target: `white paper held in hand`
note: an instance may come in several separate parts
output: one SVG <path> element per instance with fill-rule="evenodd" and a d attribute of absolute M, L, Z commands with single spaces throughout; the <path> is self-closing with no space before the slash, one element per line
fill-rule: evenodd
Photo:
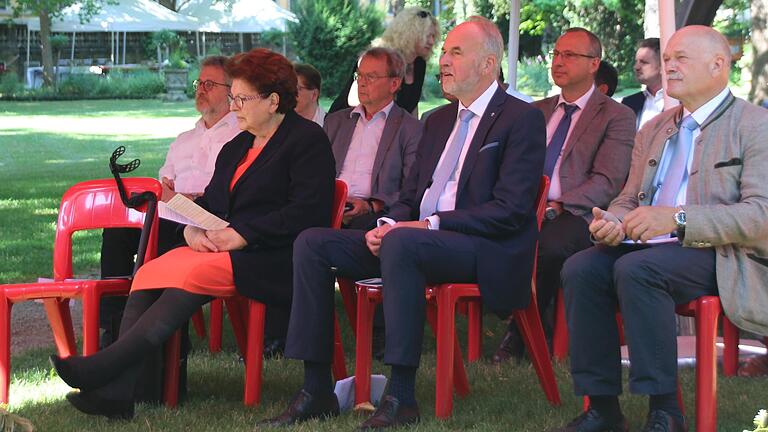
<path fill-rule="evenodd" d="M 174 221 L 183 224 L 195 226 L 207 230 L 216 230 L 226 228 L 230 223 L 212 214 L 188 198 L 181 194 L 177 194 L 166 203 L 162 202 L 158 202 L 158 214 L 161 218 Z"/>

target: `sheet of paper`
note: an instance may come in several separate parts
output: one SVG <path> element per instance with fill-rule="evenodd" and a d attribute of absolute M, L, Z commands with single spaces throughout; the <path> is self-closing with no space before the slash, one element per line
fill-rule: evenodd
<path fill-rule="evenodd" d="M 663 238 L 654 238 L 649 240 L 645 242 L 636 241 L 629 239 L 627 239 L 621 242 L 622 244 L 637 245 L 652 245 L 657 244 L 674 243 L 678 242 L 678 238 L 674 237 L 667 237 Z"/>
<path fill-rule="evenodd" d="M 164 206 L 158 206 L 160 217 L 195 226 L 208 230 L 214 230 L 226 228 L 230 224 L 212 214 L 181 194 L 177 194 Z M 173 211 L 177 215 L 171 215 L 168 211 Z M 179 216 L 185 220 L 178 220 Z M 166 216 L 163 216 L 164 212 Z"/>
<path fill-rule="evenodd" d="M 194 222 L 171 209 L 165 202 L 159 200 L 157 210 L 160 218 L 186 225 L 201 227 Z"/>

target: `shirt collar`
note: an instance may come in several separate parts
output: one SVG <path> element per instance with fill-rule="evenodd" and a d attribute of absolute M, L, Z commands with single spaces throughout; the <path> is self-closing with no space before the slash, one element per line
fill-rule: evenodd
<path fill-rule="evenodd" d="M 388 118 L 390 112 L 394 105 L 394 100 L 393 100 L 383 108 L 375 113 L 370 120 L 373 120 L 373 118 L 382 114 L 384 119 Z M 358 104 L 350 113 L 350 119 L 354 113 L 359 114 L 360 118 L 365 118 L 365 112 L 362 104 Z"/>
<path fill-rule="evenodd" d="M 664 96 L 664 89 L 662 88 L 657 91 L 656 94 L 652 94 L 648 89 L 646 86 L 643 90 L 643 92 L 646 98 L 649 98 L 654 100 L 655 101 L 663 98 Z"/>
<path fill-rule="evenodd" d="M 562 104 L 577 105 L 582 112 L 584 110 L 590 98 L 595 90 L 594 83 L 587 92 L 573 102 L 567 102 L 563 97 L 561 93 L 558 100 L 557 108 Z"/>
<path fill-rule="evenodd" d="M 707 119 L 725 99 L 730 92 L 729 88 L 726 86 L 720 93 L 711 99 L 691 114 L 687 109 L 683 109 L 683 117 L 690 114 L 696 122 L 701 126 Z"/>
<path fill-rule="evenodd" d="M 458 102 L 457 118 L 462 109 L 467 109 L 471 111 L 478 118 L 482 118 L 487 107 L 491 99 L 495 93 L 499 86 L 497 82 L 493 81 L 490 85 L 475 101 L 471 103 L 469 107 L 465 107 L 461 101 Z"/>
<path fill-rule="evenodd" d="M 205 123 L 202 117 L 199 118 L 195 125 L 195 129 L 200 128 L 204 130 L 213 130 L 222 126 L 232 124 L 236 124 L 236 114 L 230 111 L 229 113 L 224 116 L 217 122 L 209 128 L 205 128 Z"/>

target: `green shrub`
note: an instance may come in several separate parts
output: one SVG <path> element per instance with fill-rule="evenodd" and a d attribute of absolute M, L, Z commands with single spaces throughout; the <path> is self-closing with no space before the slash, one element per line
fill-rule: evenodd
<path fill-rule="evenodd" d="M 300 0 L 295 12 L 299 22 L 289 22 L 287 36 L 299 58 L 303 62 L 311 64 L 323 74 L 323 94 L 333 97 L 338 94 L 349 77 L 357 57 L 383 29 L 381 13 L 372 4 L 362 7 L 354 0 Z"/>
<path fill-rule="evenodd" d="M 24 90 L 24 86 L 19 80 L 15 73 L 7 72 L 0 75 L 0 97 L 12 96 L 22 92 Z"/>
<path fill-rule="evenodd" d="M 544 96 L 548 93 L 552 86 L 549 80 L 549 68 L 542 57 L 524 59 L 517 64 L 517 89 L 521 92 L 527 94 L 535 99 Z"/>
<path fill-rule="evenodd" d="M 118 71 L 112 71 L 107 75 L 85 74 L 74 74 L 68 76 L 60 82 L 57 89 L 50 88 L 28 89 L 8 95 L 15 99 L 128 99 L 142 99 L 153 98 L 165 91 L 163 79 L 158 73 L 146 70 L 122 73 Z M 6 96 L 5 92 L 0 91 L 1 95 Z"/>

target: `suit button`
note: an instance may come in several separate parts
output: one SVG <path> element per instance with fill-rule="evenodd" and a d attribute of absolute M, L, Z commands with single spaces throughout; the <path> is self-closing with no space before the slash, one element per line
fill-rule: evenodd
<path fill-rule="evenodd" d="M 674 129 L 671 127 L 667 129 L 666 132 L 668 134 L 669 134 L 673 133 Z"/>
<path fill-rule="evenodd" d="M 645 200 L 647 195 L 645 194 L 647 193 L 640 191 L 637 196 L 640 201 Z"/>
<path fill-rule="evenodd" d="M 651 167 L 655 167 L 657 165 L 657 161 L 655 159 L 651 159 L 648 161 L 648 165 Z"/>

